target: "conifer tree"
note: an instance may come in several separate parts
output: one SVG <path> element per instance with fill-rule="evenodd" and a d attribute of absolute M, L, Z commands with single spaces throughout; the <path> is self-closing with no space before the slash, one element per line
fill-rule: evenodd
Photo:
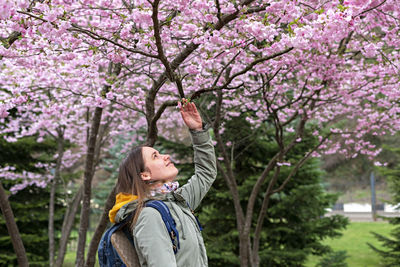
<path fill-rule="evenodd" d="M 44 266 L 48 265 L 49 250 L 48 235 L 48 204 L 50 196 L 49 189 L 35 186 L 29 186 L 24 189 L 19 191 L 15 194 L 9 194 L 9 199 L 26 251 L 30 266 Z M 35 173 L 40 171 L 34 166 L 37 161 L 44 162 L 43 154 L 46 158 L 53 153 L 55 149 L 55 143 L 48 140 L 41 143 L 37 143 L 34 137 L 26 137 L 14 143 L 5 142 L 3 138 L 0 138 L 0 149 L 2 152 L 0 155 L 0 167 L 12 166 L 19 170 L 25 170 Z M 4 217 L 0 215 L 0 266 L 17 266 L 17 260 L 5 223 Z M 61 229 L 63 209 L 59 197 L 55 209 L 55 230 L 58 231 Z M 7 190 L 20 181 L 3 180 L 3 186 Z"/>
<path fill-rule="evenodd" d="M 323 173 L 320 168 L 318 159 L 310 159 L 297 173 L 281 192 L 272 197 L 263 226 L 260 250 L 260 266 L 302 266 L 309 254 L 324 255 L 332 250 L 321 242 L 324 238 L 340 236 L 339 231 L 347 226 L 348 220 L 342 216 L 324 217 L 327 208 L 331 207 L 336 202 L 337 196 L 324 191 L 322 184 Z M 211 266 L 239 266 L 239 259 L 236 222 L 230 194 L 223 178 L 219 176 L 203 203 L 200 215 L 201 221 L 205 226 L 204 235 Z M 251 186 L 259 173 L 263 169 L 262 162 L 267 161 L 278 149 L 273 137 L 266 124 L 258 129 L 251 129 L 244 115 L 227 122 L 223 137 L 232 142 L 231 149 L 234 160 L 234 170 L 242 180 L 238 180 L 241 196 L 248 196 Z M 312 136 L 287 156 L 287 161 L 295 160 L 317 142 Z M 292 168 L 288 167 L 282 171 L 278 181 L 282 183 Z M 261 207 L 262 197 L 260 193 L 256 209 Z M 241 202 L 244 207 L 247 203 L 247 199 L 242 197 Z M 256 222 L 254 217 L 253 228 Z"/>
<path fill-rule="evenodd" d="M 391 237 L 384 236 L 376 232 L 372 232 L 375 237 L 382 243 L 383 248 L 379 249 L 369 243 L 368 245 L 381 256 L 385 266 L 400 266 L 400 217 L 394 217 L 392 218 L 386 218 L 389 222 L 394 228 L 391 232 Z M 392 159 L 391 157 L 392 164 L 390 164 L 386 167 L 379 167 L 379 172 L 387 179 L 390 190 L 392 194 L 392 199 L 390 203 L 397 206 L 400 202 L 400 165 L 399 161 L 400 157 L 400 148 L 395 148 L 387 146 L 383 146 L 387 151 L 392 152 Z"/>

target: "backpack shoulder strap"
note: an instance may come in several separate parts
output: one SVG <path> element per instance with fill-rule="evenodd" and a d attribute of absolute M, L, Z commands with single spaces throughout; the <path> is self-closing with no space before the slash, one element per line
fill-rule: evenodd
<path fill-rule="evenodd" d="M 200 231 L 203 231 L 203 229 L 202 225 L 201 225 L 199 220 L 197 216 L 196 216 L 194 211 L 190 206 L 188 202 L 186 200 L 186 203 L 189 209 L 196 220 L 197 223 Z"/>
<path fill-rule="evenodd" d="M 150 200 L 145 203 L 145 206 L 154 208 L 159 211 L 164 222 L 166 226 L 168 232 L 170 236 L 174 252 L 176 254 L 180 248 L 179 235 L 178 231 L 176 228 L 176 224 L 172 216 L 168 207 L 163 201 L 157 200 Z"/>

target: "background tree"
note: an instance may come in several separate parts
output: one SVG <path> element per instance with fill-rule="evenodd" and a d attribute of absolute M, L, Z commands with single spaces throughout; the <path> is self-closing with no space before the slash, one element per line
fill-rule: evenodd
<path fill-rule="evenodd" d="M 392 218 L 386 218 L 394 227 L 391 232 L 391 236 L 387 237 L 377 233 L 373 232 L 374 236 L 382 243 L 383 248 L 379 249 L 370 244 L 368 244 L 371 248 L 381 256 L 385 266 L 395 266 L 400 264 L 400 217 L 394 217 Z M 389 203 L 395 206 L 399 209 L 398 205 L 400 202 L 400 166 L 399 162 L 400 158 L 400 148 L 389 145 L 384 147 L 386 153 L 390 153 L 391 157 L 386 166 L 377 167 L 379 171 L 380 175 L 384 176 L 387 180 L 389 189 L 392 195 L 392 199 Z"/>
<path fill-rule="evenodd" d="M 9 189 L 21 183 L 20 179 L 3 181 L 3 185 L 9 193 L 9 201 L 14 212 L 14 214 L 26 251 L 27 257 L 31 266 L 41 266 L 49 264 L 48 227 L 48 206 L 50 195 L 49 188 L 45 187 L 43 188 L 33 185 L 28 186 L 23 189 L 16 192 L 10 193 Z M 52 162 L 52 156 L 55 152 L 56 146 L 50 139 L 42 143 L 37 143 L 34 137 L 30 138 L 23 138 L 14 143 L 8 143 L 3 139 L 0 140 L 0 148 L 2 152 L 0 158 L 0 167 L 11 166 L 19 170 L 23 170 L 38 174 L 44 174 L 43 169 L 36 167 L 38 163 Z M 5 223 L 3 215 L 0 219 L 0 230 L 2 238 L 0 244 L 0 265 L 9 266 L 14 266 L 18 265 L 16 256 Z M 61 200 L 63 198 L 60 193 L 57 193 L 55 199 L 54 229 L 58 235 L 61 229 L 62 218 L 65 208 Z"/>
<path fill-rule="evenodd" d="M 331 250 L 320 243 L 324 237 L 333 237 L 339 235 L 339 231 L 347 225 L 347 220 L 341 216 L 329 217 L 323 217 L 326 208 L 330 207 L 335 203 L 337 196 L 325 192 L 321 183 L 323 173 L 319 168 L 319 161 L 314 159 L 306 163 L 285 187 L 281 192 L 271 197 L 268 213 L 263 223 L 260 244 L 260 266 L 302 266 L 309 254 L 323 255 Z M 262 124 L 259 128 L 251 130 L 251 124 L 246 120 L 247 116 L 255 116 L 248 112 L 227 122 L 222 137 L 232 160 L 232 170 L 237 178 L 238 188 L 242 208 L 245 209 L 253 185 L 263 170 L 263 162 L 273 157 L 278 148 L 268 123 Z M 235 224 L 235 213 L 227 185 L 220 174 L 202 207 L 201 220 L 205 225 L 205 239 L 208 247 L 210 262 L 215 266 L 238 266 L 239 250 L 236 240 L 238 233 Z M 286 156 L 288 162 L 295 161 L 317 142 L 312 136 Z M 281 173 L 277 181 L 278 185 L 283 183 L 293 167 L 287 166 Z M 261 207 L 263 200 L 261 193 L 256 202 L 256 210 Z M 253 217 L 252 227 L 256 228 L 257 218 Z M 263 185 L 262 193 L 268 185 Z"/>

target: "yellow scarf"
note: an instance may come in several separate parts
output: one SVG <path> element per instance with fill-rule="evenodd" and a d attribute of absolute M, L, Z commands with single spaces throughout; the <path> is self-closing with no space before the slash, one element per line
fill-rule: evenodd
<path fill-rule="evenodd" d="M 135 195 L 123 193 L 119 193 L 116 195 L 116 199 L 115 204 L 111 210 L 109 212 L 109 218 L 112 223 L 115 223 L 115 217 L 120 208 L 124 206 L 126 204 L 137 199 L 138 197 Z"/>

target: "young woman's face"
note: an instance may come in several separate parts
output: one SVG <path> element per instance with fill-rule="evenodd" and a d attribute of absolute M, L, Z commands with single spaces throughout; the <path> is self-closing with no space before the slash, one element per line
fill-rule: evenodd
<path fill-rule="evenodd" d="M 142 172 L 142 179 L 146 181 L 148 180 L 157 181 L 166 181 L 164 182 L 172 181 L 175 179 L 178 173 L 178 170 L 171 161 L 169 155 L 165 155 L 161 154 L 155 149 L 151 147 L 142 147 L 142 153 L 146 170 L 145 172 Z"/>

